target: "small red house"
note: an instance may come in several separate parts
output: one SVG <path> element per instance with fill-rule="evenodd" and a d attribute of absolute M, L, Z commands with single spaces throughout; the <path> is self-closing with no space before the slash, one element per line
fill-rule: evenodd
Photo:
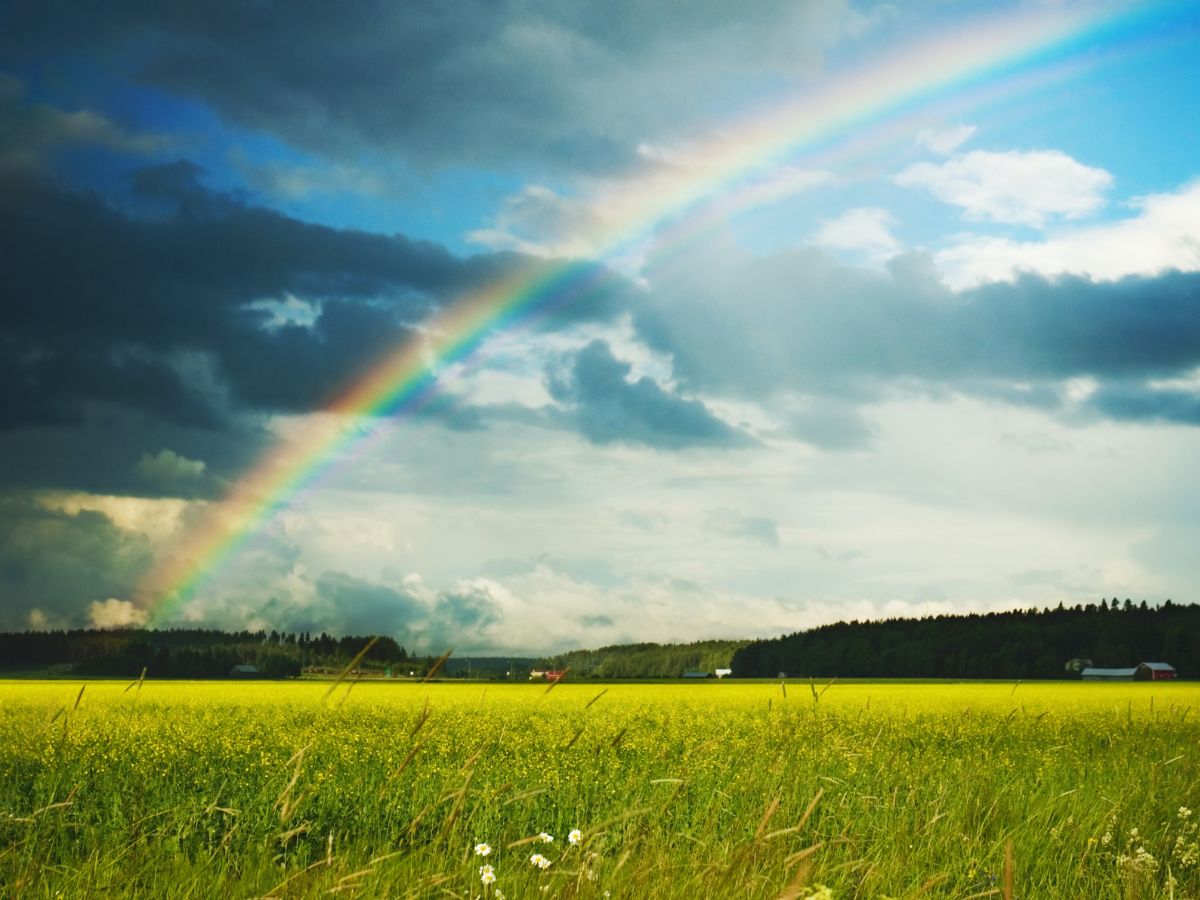
<path fill-rule="evenodd" d="M 1177 676 L 1176 670 L 1169 664 L 1162 662 L 1143 662 L 1135 669 L 1134 680 L 1174 680 Z"/>

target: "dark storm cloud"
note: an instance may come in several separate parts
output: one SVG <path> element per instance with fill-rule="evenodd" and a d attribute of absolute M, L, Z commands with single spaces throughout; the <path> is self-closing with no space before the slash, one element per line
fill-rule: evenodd
<path fill-rule="evenodd" d="M 127 209 L 118 208 L 95 194 L 70 190 L 38 173 L 10 170 L 0 175 L 0 246 L 5 247 L 5 299 L 0 315 L 0 429 L 90 427 L 132 411 L 145 419 L 142 427 L 125 419 L 121 427 L 244 430 L 239 412 L 302 412 L 318 408 L 386 353 L 412 337 L 414 324 L 461 294 L 519 269 L 535 273 L 548 264 L 507 253 L 462 259 L 433 244 L 309 224 L 205 189 L 196 165 L 182 162 L 143 170 L 134 177 Z M 550 328 L 613 312 L 621 288 L 610 278 L 597 278 L 602 287 L 553 310 L 541 325 Z M 454 428 L 479 427 L 478 412 L 436 401 L 417 412 Z M 153 443 L 134 448 L 109 475 L 126 488 L 122 474 L 142 454 L 167 448 L 197 459 L 195 446 Z M 276 307 L 294 296 L 310 316 L 278 317 Z"/>
<path fill-rule="evenodd" d="M 752 10 L 722 2 L 646 4 L 623 0 L 605 5 L 471 1 L 447 4 L 388 3 L 381 0 L 349 0 L 343 3 L 301 2 L 288 4 L 120 2 L 97 4 L 16 1 L 0 11 L 0 53 L 21 63 L 36 52 L 38 67 L 67 82 L 78 67 L 54 70 L 55 57 L 79 59 L 211 105 L 236 122 L 330 154 L 365 145 L 431 165 L 540 163 L 572 169 L 609 169 L 631 163 L 638 142 L 655 139 L 719 100 L 740 77 L 805 69 L 829 38 L 842 2 L 756 4 Z"/>
<path fill-rule="evenodd" d="M 1102 414 L 1115 419 L 1152 420 L 1189 425 L 1200 425 L 1200 392 L 1189 392 L 1140 384 L 1110 384 L 1102 387 L 1088 399 L 1089 406 Z"/>
<path fill-rule="evenodd" d="M 182 424 L 217 426 L 216 400 L 184 382 L 177 360 L 185 353 L 209 356 L 237 404 L 267 410 L 312 408 L 388 345 L 407 336 L 407 325 L 435 305 L 439 291 L 455 289 L 464 282 L 467 267 L 437 247 L 391 238 L 322 228 L 211 196 L 197 185 L 192 167 L 182 164 L 147 174 L 160 200 L 168 196 L 178 204 L 166 215 L 143 220 L 120 213 L 94 195 L 71 192 L 38 178 L 9 175 L 0 186 L 0 242 L 7 255 L 2 353 L 4 426 L 80 420 L 86 401 L 111 403 Z M 271 330 L 267 313 L 251 304 L 292 294 L 327 303 L 312 328 Z M 351 310 L 343 298 L 371 301 Z"/>
<path fill-rule="evenodd" d="M 328 630 L 342 634 L 404 634 L 426 618 L 428 611 L 421 601 L 402 591 L 383 585 L 364 581 L 339 573 L 327 572 L 317 581 L 318 606 L 310 609 L 294 609 L 290 604 L 281 604 L 280 614 L 302 617 L 288 624 L 287 628 L 298 630 Z"/>
<path fill-rule="evenodd" d="M 315 581 L 315 595 L 303 603 L 274 599 L 265 604 L 241 612 L 266 621 L 286 631 L 326 631 L 333 634 L 372 634 L 391 635 L 411 646 L 414 642 L 439 652 L 450 645 L 480 640 L 485 630 L 502 619 L 500 607 L 485 592 L 468 589 L 440 594 L 430 602 L 424 601 L 401 588 L 364 580 L 340 572 L 325 572 Z M 224 615 L 234 613 L 231 607 Z"/>
<path fill-rule="evenodd" d="M 145 539 L 122 530 L 100 512 L 83 511 L 73 514 L 46 508 L 26 497 L 0 496 L 0 630 L 15 630 L 31 626 L 30 612 L 37 609 L 43 617 L 42 628 L 87 625 L 89 604 L 128 597 L 151 556 Z"/>
<path fill-rule="evenodd" d="M 1064 404 L 1062 381 L 1084 376 L 1115 385 L 1092 403 L 1093 410 L 1115 417 L 1194 421 L 1187 394 L 1174 395 L 1145 384 L 1146 380 L 1184 374 L 1200 365 L 1200 274 L 1176 272 L 1103 283 L 1068 276 L 1052 279 L 1031 276 L 955 294 L 940 284 L 927 258 L 917 254 L 895 260 L 886 272 L 843 266 L 819 251 L 807 250 L 756 259 L 696 261 L 657 273 L 644 305 L 635 312 L 637 328 L 650 345 L 672 357 L 677 378 L 693 390 L 761 399 L 785 393 L 808 394 L 821 410 L 824 397 L 852 403 L 876 399 L 895 386 L 911 385 L 934 394 L 960 392 L 1049 409 Z M 824 435 L 806 412 L 796 426 L 814 434 L 813 442 L 828 447 L 860 445 L 869 435 L 858 419 L 848 419 Z"/>
<path fill-rule="evenodd" d="M 677 449 L 695 446 L 730 446 L 745 443 L 747 439 L 711 413 L 703 403 L 668 392 L 647 376 L 630 383 L 628 379 L 632 366 L 614 357 L 606 342 L 594 340 L 573 356 L 566 368 L 550 378 L 548 385 L 552 397 L 568 406 L 575 425 L 586 438 L 596 444 L 622 443 L 641 444 L 662 449 Z"/>
<path fill-rule="evenodd" d="M 62 150 L 81 146 L 100 147 L 121 152 L 146 153 L 163 147 L 168 143 L 164 137 L 134 134 L 123 129 L 105 117 L 90 110 L 63 111 L 47 105 L 27 102 L 25 83 L 0 71 L 0 170 L 41 168 L 46 160 Z"/>
<path fill-rule="evenodd" d="M 93 409 L 76 424 L 25 426 L 0 429 L 0 484 L 29 489 L 49 487 L 94 493 L 160 497 L 210 498 L 222 495 L 230 480 L 252 463 L 272 439 L 271 433 L 248 422 L 237 422 L 221 429 L 178 425 L 135 412 L 107 409 L 102 412 Z M 205 464 L 203 470 L 191 478 L 159 478 L 141 462 L 148 457 L 156 458 L 164 452 Z"/>

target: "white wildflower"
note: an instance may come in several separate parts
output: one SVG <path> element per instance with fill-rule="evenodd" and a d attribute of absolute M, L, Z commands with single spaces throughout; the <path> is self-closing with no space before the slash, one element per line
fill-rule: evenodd
<path fill-rule="evenodd" d="M 1132 856 L 1125 854 L 1120 854 L 1117 858 L 1118 867 L 1132 874 L 1152 876 L 1158 869 L 1158 861 L 1143 846 L 1139 846 L 1134 852 Z"/>
<path fill-rule="evenodd" d="M 1172 852 L 1172 856 L 1182 869 L 1195 868 L 1200 861 L 1200 843 L 1194 839 L 1190 841 L 1182 834 L 1176 837 Z"/>
<path fill-rule="evenodd" d="M 493 866 L 486 864 L 479 868 L 481 882 L 485 885 L 493 884 L 496 880 L 496 875 L 495 877 Z"/>
<path fill-rule="evenodd" d="M 547 869 L 552 865 L 552 861 L 539 853 L 535 853 L 530 858 L 530 863 L 540 869 Z"/>
<path fill-rule="evenodd" d="M 1178 811 L 1178 817 L 1181 819 L 1186 819 L 1192 816 L 1192 810 L 1184 806 L 1181 806 Z"/>
<path fill-rule="evenodd" d="M 480 856 L 487 856 L 493 851 L 490 845 L 486 843 L 477 843 L 474 848 L 475 855 Z"/>
<path fill-rule="evenodd" d="M 577 845 L 582 842 L 583 836 L 581 830 L 576 828 L 570 831 L 568 835 L 568 840 L 571 845 Z"/>
<path fill-rule="evenodd" d="M 540 841 L 544 843 L 554 843 L 554 837 L 546 832 L 540 832 L 537 836 Z"/>

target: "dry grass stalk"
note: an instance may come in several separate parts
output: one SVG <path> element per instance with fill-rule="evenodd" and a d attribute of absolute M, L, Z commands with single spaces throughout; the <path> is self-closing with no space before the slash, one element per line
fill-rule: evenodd
<path fill-rule="evenodd" d="M 945 873 L 940 873 L 927 879 L 917 890 L 913 896 L 915 897 L 928 892 L 932 888 L 946 881 L 950 877 Z"/>
<path fill-rule="evenodd" d="M 1004 870 L 1004 900 L 1013 900 L 1014 880 L 1014 859 L 1013 842 L 1010 837 L 1006 843 L 1005 849 Z"/>
<path fill-rule="evenodd" d="M 780 803 L 780 796 L 778 795 L 767 804 L 762 818 L 755 832 L 755 841 L 761 841 L 766 831 L 767 826 L 772 818 L 778 810 Z"/>
<path fill-rule="evenodd" d="M 431 680 L 453 653 L 453 649 L 450 648 L 436 661 L 423 678 L 421 683 L 424 684 Z"/>
<path fill-rule="evenodd" d="M 122 693 L 126 693 L 130 690 L 136 687 L 139 693 L 147 672 L 147 667 L 144 667 L 136 680 L 126 687 Z"/>
<path fill-rule="evenodd" d="M 778 896 L 777 900 L 798 900 L 807 883 L 813 866 L 811 859 L 801 863 L 790 882 Z"/>
<path fill-rule="evenodd" d="M 346 666 L 337 677 L 326 692 L 323 699 L 327 699 L 334 691 L 358 665 L 379 639 L 379 636 L 373 636 L 367 643 Z"/>
<path fill-rule="evenodd" d="M 295 813 L 307 795 L 303 793 L 296 795 L 295 790 L 300 778 L 305 754 L 310 745 L 301 748 L 288 760 L 288 764 L 296 763 L 291 779 L 281 792 L 274 805 L 279 811 L 281 824 L 286 825 L 293 817 Z"/>
<path fill-rule="evenodd" d="M 576 731 L 572 737 L 561 749 L 564 750 L 569 750 L 578 740 L 585 729 L 586 725 L 581 725 Z"/>
<path fill-rule="evenodd" d="M 555 687 L 566 678 L 567 675 L 570 671 L 570 667 L 566 667 L 558 677 L 551 680 L 550 683 L 546 689 L 545 694 L 547 694 Z"/>
<path fill-rule="evenodd" d="M 279 900 L 280 892 L 288 885 L 295 880 L 322 866 L 326 866 L 332 864 L 332 859 L 328 858 L 323 858 L 313 863 L 306 868 L 293 874 L 268 891 L 269 892 L 256 900 Z"/>
<path fill-rule="evenodd" d="M 412 747 L 406 757 L 401 763 L 388 777 L 380 789 L 379 796 L 381 800 L 390 788 L 392 784 L 398 777 L 412 762 L 417 754 L 424 747 L 424 742 L 419 742 Z"/>

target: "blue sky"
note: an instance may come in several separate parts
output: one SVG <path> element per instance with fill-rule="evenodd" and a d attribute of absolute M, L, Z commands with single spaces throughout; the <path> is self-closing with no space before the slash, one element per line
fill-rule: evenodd
<path fill-rule="evenodd" d="M 739 11 L 725 4 L 466 4 L 427 10 L 363 1 L 340 7 L 115 4 L 93 11 L 17 2 L 0 11 L 0 237 L 13 264 L 0 353 L 3 386 L 0 627 L 141 623 L 155 603 L 143 581 L 274 447 L 287 442 L 391 349 L 423 340 L 430 316 L 501 278 L 563 256 L 613 267 L 604 291 L 537 324 L 490 334 L 473 366 L 445 369 L 440 403 L 397 420 L 270 517 L 177 613 L 179 623 L 390 633 L 423 651 L 538 652 L 623 641 L 771 635 L 839 619 L 1087 602 L 1103 596 L 1194 599 L 1200 362 L 1200 15 L 1190 3 L 1151 4 L 1134 11 L 1090 0 L 999 3 L 774 2 Z M 942 35 L 1063 15 L 1084 36 L 912 97 L 910 104 L 759 167 L 773 194 L 718 218 L 690 241 L 607 258 L 604 247 L 642 212 L 678 184 L 720 185 L 703 168 L 747 122 L 836 89 L 883 57 Z"/>

